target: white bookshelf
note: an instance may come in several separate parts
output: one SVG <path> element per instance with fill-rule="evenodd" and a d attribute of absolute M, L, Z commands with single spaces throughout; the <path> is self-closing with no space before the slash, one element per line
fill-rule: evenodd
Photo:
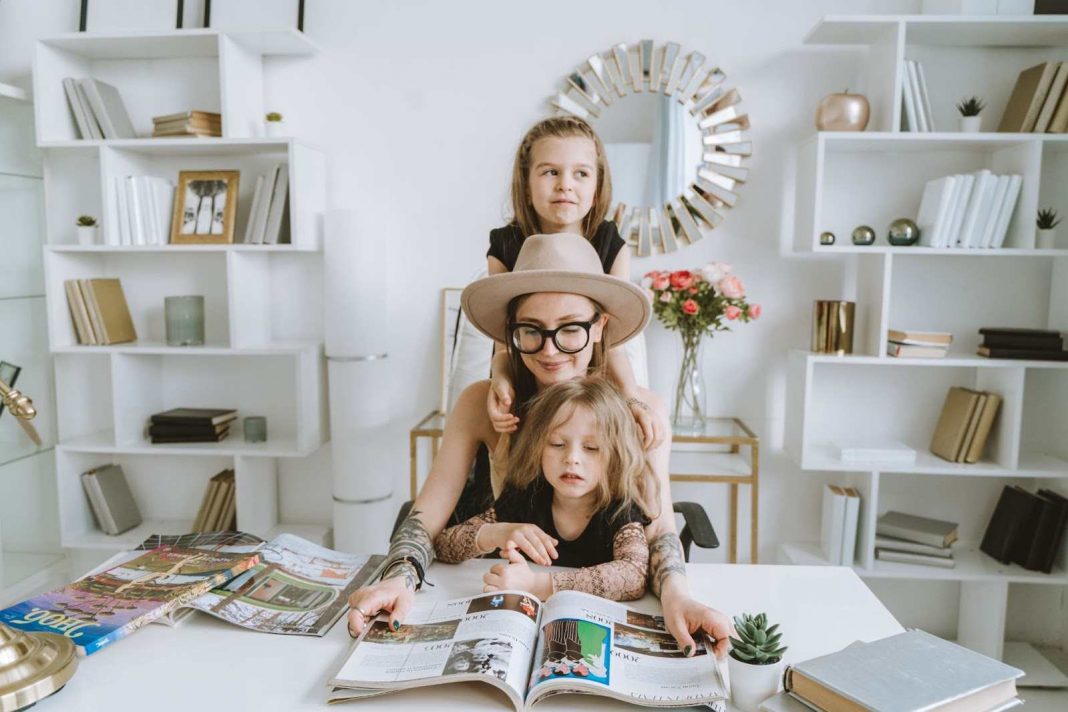
<path fill-rule="evenodd" d="M 854 570 L 864 578 L 958 582 L 960 589 L 957 638 L 965 645 L 1000 659 L 1005 653 L 1004 629 L 1010 586 L 1068 586 L 1068 551 L 1061 548 L 1051 575 L 999 563 L 977 549 L 1001 489 L 1007 484 L 1068 490 L 1068 363 L 987 359 L 975 355 L 982 326 L 1014 326 L 1068 330 L 1068 234 L 1052 249 L 1035 250 L 1035 214 L 1040 205 L 1068 212 L 1068 135 L 993 133 L 1020 70 L 1047 59 L 1068 60 L 1068 17 L 949 17 L 925 16 L 827 17 L 808 34 L 807 44 L 858 45 L 857 85 L 850 89 L 867 95 L 873 108 L 868 132 L 819 132 L 799 147 L 794 251 L 814 259 L 836 259 L 842 264 L 840 288 L 825 296 L 856 301 L 854 354 L 842 357 L 796 350 L 789 353 L 785 448 L 804 470 L 836 473 L 835 480 L 859 489 L 862 499 Z M 1021 194 L 1003 247 L 996 249 L 943 249 L 889 246 L 884 235 L 894 218 L 915 216 L 926 180 L 982 168 L 1023 175 Z M 995 391 L 1004 399 L 982 461 L 971 465 L 948 463 L 927 451 L 947 389 L 953 385 Z M 877 516 L 892 509 L 959 522 L 960 542 L 954 547 L 956 568 L 946 569 L 874 560 Z M 925 67 L 937 133 L 901 132 L 901 75 L 905 58 L 920 60 Z M 946 359 L 898 359 L 885 356 L 887 329 L 953 332 L 954 340 Z M 918 453 L 914 464 L 843 463 L 835 445 L 853 438 L 882 438 L 904 442 Z M 958 134 L 952 104 L 973 93 L 987 100 L 982 134 Z M 784 561 L 797 564 L 827 564 L 816 542 L 788 542 L 780 550 Z M 873 227 L 878 238 L 873 246 L 852 246 L 849 233 L 861 223 Z M 1068 629 L 1061 620 L 1049 621 L 1068 648 Z M 838 244 L 820 246 L 819 233 L 830 230 Z"/>
<path fill-rule="evenodd" d="M 266 538 L 285 530 L 329 546 L 331 529 L 324 524 L 286 521 L 279 504 L 279 464 L 311 455 L 326 441 L 325 374 L 322 349 L 321 214 L 325 207 L 325 160 L 320 150 L 294 137 L 263 137 L 263 115 L 268 111 L 264 65 L 273 58 L 313 56 L 319 48 L 299 31 L 225 32 L 198 29 L 155 33 L 107 34 L 79 33 L 42 39 L 35 45 L 34 80 L 38 147 L 43 151 L 47 219 L 44 261 L 47 330 L 56 372 L 57 418 L 56 476 L 62 546 L 82 550 L 118 550 L 137 545 L 147 534 L 188 532 L 210 477 L 225 468 L 235 469 L 237 528 Z M 288 172 L 289 235 L 276 245 L 118 245 L 116 181 L 130 175 L 158 176 L 174 182 L 182 170 L 235 170 L 240 171 L 235 239 L 240 240 L 248 221 L 257 176 L 265 174 L 276 163 Z M 120 278 L 138 337 L 136 342 L 106 346 L 78 345 L 63 287 L 65 280 L 96 277 Z M 118 140 L 80 140 L 62 85 L 63 78 L 92 76 L 117 87 L 139 138 Z M 80 473 L 105 463 L 121 464 L 145 519 L 141 526 L 114 538 L 98 530 L 81 487 Z M 145 432 L 150 414 L 178 406 L 237 408 L 239 415 L 226 439 L 217 443 L 152 444 Z M 164 297 L 189 294 L 205 296 L 205 346 L 173 347 L 165 345 Z M 222 113 L 221 138 L 151 138 L 152 117 L 193 109 Z M 73 220 L 82 213 L 99 217 L 101 245 L 77 245 Z M 245 415 L 267 416 L 268 441 L 245 443 L 240 422 Z"/>

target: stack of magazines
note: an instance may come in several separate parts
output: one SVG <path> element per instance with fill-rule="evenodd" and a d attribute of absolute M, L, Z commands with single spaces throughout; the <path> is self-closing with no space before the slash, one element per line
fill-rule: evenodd
<path fill-rule="evenodd" d="M 877 519 L 875 559 L 947 568 L 953 568 L 955 564 L 951 547 L 957 539 L 957 523 L 948 522 L 894 511 L 889 511 Z"/>

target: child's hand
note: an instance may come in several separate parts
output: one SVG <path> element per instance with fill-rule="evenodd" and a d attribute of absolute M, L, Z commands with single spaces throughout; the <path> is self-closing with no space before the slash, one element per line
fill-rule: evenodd
<path fill-rule="evenodd" d="M 663 442 L 664 434 L 660 421 L 654 415 L 650 407 L 638 398 L 632 397 L 626 401 L 637 424 L 642 437 L 644 450 L 650 450 L 655 449 Z"/>
<path fill-rule="evenodd" d="M 492 377 L 487 402 L 488 413 L 495 431 L 499 433 L 507 433 L 514 432 L 518 429 L 519 418 L 510 412 L 515 393 L 511 382 L 505 375 L 496 375 Z"/>
<path fill-rule="evenodd" d="M 484 591 L 489 592 L 510 589 L 522 590 L 533 594 L 543 600 L 552 594 L 551 574 L 545 573 L 537 573 L 531 570 L 526 561 L 514 547 L 501 553 L 507 555 L 508 563 L 495 564 L 484 576 Z"/>
<path fill-rule="evenodd" d="M 552 560 L 558 557 L 555 546 L 558 542 L 536 525 L 527 523 L 496 523 L 483 525 L 477 533 L 475 543 L 480 551 L 492 551 L 500 548 L 504 557 L 506 551 L 518 549 L 536 563 L 547 566 L 552 564 Z"/>

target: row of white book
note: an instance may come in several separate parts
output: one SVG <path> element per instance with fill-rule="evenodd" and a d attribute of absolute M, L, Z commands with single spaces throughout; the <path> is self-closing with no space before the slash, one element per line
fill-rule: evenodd
<path fill-rule="evenodd" d="M 902 77 L 902 99 L 904 110 L 902 114 L 902 123 L 904 130 L 914 132 L 935 132 L 935 127 L 923 67 L 919 62 L 906 59 L 903 69 Z"/>
<path fill-rule="evenodd" d="M 986 168 L 973 173 L 946 176 L 928 181 L 923 192 L 916 222 L 920 230 L 920 245 L 939 248 L 999 248 L 1003 245 L 1022 185 L 1022 175 L 996 175 Z"/>
<path fill-rule="evenodd" d="M 288 171 L 285 164 L 275 164 L 266 174 L 257 177 L 255 191 L 243 240 L 243 244 L 275 244 L 279 243 L 288 214 L 287 206 L 288 178 Z"/>
<path fill-rule="evenodd" d="M 118 91 L 111 85 L 91 77 L 78 79 L 69 77 L 63 79 L 62 84 L 81 139 L 126 139 L 137 137 Z"/>
<path fill-rule="evenodd" d="M 114 185 L 116 217 L 118 230 L 105 230 L 105 243 L 111 245 L 124 245 L 139 246 L 168 244 L 170 237 L 175 194 L 175 185 L 164 177 L 134 176 L 116 177 Z"/>
<path fill-rule="evenodd" d="M 859 492 L 853 488 L 829 484 L 824 487 L 822 507 L 821 547 L 825 559 L 832 565 L 852 566 L 854 560 L 861 498 Z"/>

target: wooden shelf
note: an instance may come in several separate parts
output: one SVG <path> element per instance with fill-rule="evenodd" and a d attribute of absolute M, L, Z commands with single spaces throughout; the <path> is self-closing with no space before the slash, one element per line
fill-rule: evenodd
<path fill-rule="evenodd" d="M 1036 46 L 1068 46 L 1068 17 L 1046 15 L 1027 16 L 1017 15 L 865 15 L 861 16 L 832 15 L 824 17 L 804 39 L 805 44 L 869 45 L 874 44 L 899 28 L 904 28 L 907 43 L 911 45 L 1005 47 Z"/>
<path fill-rule="evenodd" d="M 234 138 L 215 137 L 197 138 L 138 137 L 133 139 L 89 140 L 82 139 L 41 141 L 38 146 L 44 149 L 96 149 L 105 147 L 143 154 L 195 156 L 257 155 L 268 152 L 287 152 L 292 144 L 298 144 L 310 148 L 310 146 L 291 137 L 265 138 L 256 137 Z"/>
<path fill-rule="evenodd" d="M 151 519 L 144 521 L 138 526 L 117 536 L 111 536 L 99 530 L 84 531 L 64 539 L 62 543 L 64 547 L 80 549 L 96 549 L 120 551 L 134 549 L 152 534 L 181 534 L 191 532 L 192 519 Z M 287 532 L 324 546 L 328 545 L 331 528 L 326 525 L 291 523 L 279 523 L 268 532 L 248 532 L 269 541 L 280 533 Z"/>
<path fill-rule="evenodd" d="M 829 444 L 814 444 L 809 446 L 800 466 L 803 470 L 832 472 L 870 472 L 928 475 L 948 475 L 972 477 L 1029 478 L 1068 478 L 1068 461 L 1040 453 L 1021 453 L 1020 465 L 1017 469 L 1007 468 L 992 462 L 979 462 L 971 464 L 951 463 L 930 453 L 925 445 L 913 444 L 908 445 L 917 451 L 915 464 L 907 465 L 875 461 L 863 462 L 843 462 L 835 453 L 833 446 Z"/>
<path fill-rule="evenodd" d="M 56 447 L 62 451 L 77 453 L 94 453 L 140 455 L 187 456 L 246 456 L 269 457 L 306 457 L 320 446 L 301 449 L 294 438 L 274 438 L 262 443 L 246 443 L 239 432 L 231 432 L 229 437 L 219 443 L 189 443 L 153 444 L 146 440 L 115 443 L 113 431 L 107 430 L 63 441 Z"/>
<path fill-rule="evenodd" d="M 1068 249 L 1008 248 L 989 249 L 933 248 L 916 245 L 907 247 L 884 246 L 880 245 L 860 246 L 845 244 L 847 245 L 821 246 L 815 247 L 810 251 L 814 254 L 827 255 L 856 254 L 860 255 L 867 254 L 897 255 L 923 257 L 931 256 L 966 257 L 982 257 L 986 258 L 1003 257 L 1068 257 Z"/>
<path fill-rule="evenodd" d="M 157 253 L 217 253 L 234 252 L 267 253 L 320 252 L 320 246 L 313 244 L 307 246 L 288 244 L 237 244 L 220 245 L 208 244 L 176 244 L 136 246 L 130 245 L 50 245 L 45 247 L 46 251 L 57 253 L 132 253 L 136 254 Z"/>
<path fill-rule="evenodd" d="M 119 344 L 107 346 L 75 345 L 53 347 L 52 354 L 112 354 L 182 356 L 234 356 L 238 357 L 257 356 L 295 355 L 311 351 L 321 351 L 321 342 L 298 342 L 269 344 L 259 347 L 245 347 L 239 348 L 217 345 L 171 347 L 164 344 L 139 342 L 131 344 Z"/>
<path fill-rule="evenodd" d="M 941 580 L 946 581 L 992 581 L 1014 583 L 1068 585 L 1068 572 L 1055 570 L 1050 574 L 1029 571 L 1015 564 L 1004 565 L 978 550 L 976 546 L 958 542 L 953 548 L 956 568 L 946 569 L 938 567 L 882 561 L 876 561 L 873 569 L 857 565 L 852 567 L 861 578 Z M 787 543 L 782 545 L 781 550 L 787 562 L 799 565 L 829 565 L 823 555 L 819 545 L 814 543 Z"/>
<path fill-rule="evenodd" d="M 866 131 L 862 132 L 818 132 L 813 140 L 820 139 L 826 141 L 828 153 L 864 152 L 914 152 L 940 149 L 949 150 L 969 150 L 990 151 L 1003 146 L 1025 143 L 1068 145 L 1068 134 L 982 132 L 976 133 L 946 132 L 910 132 L 906 131 L 888 132 Z"/>
<path fill-rule="evenodd" d="M 886 356 L 874 356 L 853 354 L 840 356 L 807 352 L 797 349 L 798 353 L 806 353 L 808 361 L 818 364 L 854 365 L 877 366 L 948 368 L 1020 368 L 1043 369 L 1068 369 L 1068 361 L 1055 361 L 988 358 L 972 354 L 947 355 L 943 358 L 932 359 L 918 358 L 898 358 Z"/>
<path fill-rule="evenodd" d="M 94 60 L 143 59 L 165 59 L 203 57 L 218 57 L 220 37 L 228 37 L 263 56 L 310 55 L 319 51 L 318 46 L 303 33 L 293 28 L 273 30 L 232 32 L 207 29 L 190 29 L 156 32 L 116 33 L 72 33 L 41 39 L 44 44 Z"/>

